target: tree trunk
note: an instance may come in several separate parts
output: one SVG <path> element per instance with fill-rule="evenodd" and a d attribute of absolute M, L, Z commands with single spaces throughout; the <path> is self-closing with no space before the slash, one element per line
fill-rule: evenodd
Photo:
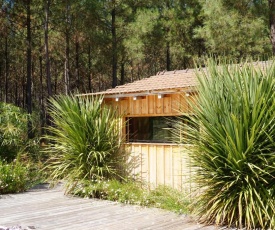
<path fill-rule="evenodd" d="M 68 0 L 66 2 L 66 23 L 65 40 L 65 64 L 64 68 L 65 74 L 64 72 L 65 78 L 65 94 L 68 95 L 70 91 L 70 68 L 69 64 L 70 50 L 70 36 L 69 32 L 70 22 L 70 15 L 69 17 L 70 11 L 70 6 Z"/>
<path fill-rule="evenodd" d="M 66 52 L 65 57 L 65 64 L 64 68 L 65 74 L 64 72 L 65 78 L 65 94 L 68 95 L 70 87 L 69 80 L 70 82 L 69 73 L 69 34 L 68 36 L 66 32 L 66 46 L 65 51 L 66 49 L 65 54 Z"/>
<path fill-rule="evenodd" d="M 26 109 L 26 84 L 25 71 L 24 64 L 22 67 L 22 76 L 21 80 L 22 92 L 22 108 Z"/>
<path fill-rule="evenodd" d="M 8 89 L 9 81 L 8 83 L 9 77 L 9 62 L 8 47 L 8 37 L 6 37 L 5 40 L 5 100 L 4 98 L 5 103 L 8 103 Z"/>
<path fill-rule="evenodd" d="M 2 77 L 0 77 L 0 99 L 2 102 L 3 98 L 3 89 L 2 86 L 3 88 L 2 81 Z M 0 76 L 4 76 L 2 75 L 3 73 L 3 63 L 1 57 L 0 60 Z"/>
<path fill-rule="evenodd" d="M 54 86 L 54 94 L 57 94 L 57 90 L 58 80 L 58 76 L 57 71 L 55 71 L 55 75 Z"/>
<path fill-rule="evenodd" d="M 77 34 L 75 37 L 75 79 L 77 79 L 77 83 L 76 86 L 80 93 L 81 91 L 82 93 L 82 83 L 80 79 L 79 68 L 79 40 Z"/>
<path fill-rule="evenodd" d="M 20 104 L 19 99 L 18 84 L 18 83 L 17 79 L 15 82 L 15 105 L 19 107 L 20 106 L 19 102 Z"/>
<path fill-rule="evenodd" d="M 169 71 L 171 70 L 171 65 L 170 50 L 170 44 L 171 43 L 167 42 L 166 47 L 166 70 Z"/>
<path fill-rule="evenodd" d="M 44 133 L 45 121 L 45 114 L 44 101 L 43 78 L 43 66 L 42 55 L 39 56 L 40 76 L 40 94 L 39 98 L 40 108 L 40 114 L 41 130 L 41 135 L 43 136 L 45 132 Z"/>
<path fill-rule="evenodd" d="M 135 81 L 134 80 L 134 69 L 133 62 L 131 59 L 131 82 Z"/>
<path fill-rule="evenodd" d="M 32 113 L 32 62 L 31 58 L 32 53 L 31 44 L 32 39 L 31 34 L 31 10 L 30 8 L 31 4 L 31 0 L 27 0 L 26 11 L 27 9 L 27 19 L 26 23 L 27 27 L 27 36 L 26 40 L 27 48 L 26 56 L 27 60 L 27 77 L 26 96 L 26 101 L 27 111 L 30 116 Z M 28 136 L 29 138 L 33 138 L 32 123 L 31 119 L 29 116 L 28 123 Z"/>
<path fill-rule="evenodd" d="M 39 98 L 40 104 L 41 106 L 43 101 L 44 101 L 44 97 L 43 82 L 43 62 L 42 55 L 40 55 L 39 58 L 39 62 L 40 78 L 40 94 Z"/>
<path fill-rule="evenodd" d="M 125 65 L 123 61 L 121 64 L 121 79 L 120 84 L 123 85 L 125 84 Z"/>
<path fill-rule="evenodd" d="M 117 86 L 117 45 L 116 28 L 116 12 L 115 1 L 113 1 L 114 3 L 112 11 L 112 86 L 113 88 Z"/>
<path fill-rule="evenodd" d="M 274 56 L 275 54 L 275 0 L 269 0 L 269 14 L 270 30 L 270 35 L 272 46 L 272 51 Z"/>
<path fill-rule="evenodd" d="M 91 80 L 92 82 L 92 76 L 91 78 L 92 74 L 91 70 L 92 64 L 91 50 L 91 46 L 89 42 L 88 49 L 88 85 L 89 89 L 88 89 L 91 94 L 92 90 L 92 84 Z"/>
<path fill-rule="evenodd" d="M 52 87 L 51 78 L 50 65 L 49 52 L 48 37 L 48 33 L 49 15 L 49 10 L 51 2 L 51 0 L 46 0 L 45 7 L 45 24 L 44 29 L 45 49 L 46 68 L 46 72 L 47 86 L 48 97 L 51 97 L 52 95 Z"/>

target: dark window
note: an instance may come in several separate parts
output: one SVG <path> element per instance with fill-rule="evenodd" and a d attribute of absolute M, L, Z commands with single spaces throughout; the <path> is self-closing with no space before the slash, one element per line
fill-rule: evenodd
<path fill-rule="evenodd" d="M 131 117 L 127 118 L 126 122 L 126 126 L 127 138 L 128 142 L 154 142 L 167 143 L 172 142 L 173 132 L 172 132 L 175 127 L 178 123 L 182 121 L 182 117 L 170 116 L 166 116 L 164 117 Z"/>

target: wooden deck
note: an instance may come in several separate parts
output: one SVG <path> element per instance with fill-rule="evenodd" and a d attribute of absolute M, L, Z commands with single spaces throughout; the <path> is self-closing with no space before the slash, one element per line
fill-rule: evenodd
<path fill-rule="evenodd" d="M 177 215 L 173 213 L 164 211 L 158 209 L 144 208 L 133 206 L 119 204 L 114 202 L 91 199 L 84 199 L 64 196 L 61 187 L 50 189 L 40 187 L 21 194 L 9 195 L 0 196 L 0 226 L 9 227 L 20 226 L 24 229 L 52 230 L 69 230 L 73 229 L 88 230 L 103 230 L 108 229 L 112 230 L 148 229 L 170 229 L 199 230 L 216 230 L 217 228 L 213 226 L 208 226 L 204 227 L 192 222 L 190 218 L 183 215 Z"/>

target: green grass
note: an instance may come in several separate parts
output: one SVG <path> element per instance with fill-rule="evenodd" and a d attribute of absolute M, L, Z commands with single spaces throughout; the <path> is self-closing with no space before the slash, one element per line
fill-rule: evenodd
<path fill-rule="evenodd" d="M 159 208 L 175 212 L 180 214 L 189 212 L 188 204 L 190 203 L 185 194 L 177 190 L 167 186 L 157 186 L 154 190 L 150 190 L 145 186 L 139 183 L 130 181 L 126 182 L 121 182 L 117 180 L 105 181 L 90 181 L 84 180 L 77 184 L 71 192 L 75 195 L 83 197 L 90 197 L 119 202 L 124 204 L 137 205 L 148 207 L 152 207 Z"/>
<path fill-rule="evenodd" d="M 190 201 L 191 200 L 187 199 L 187 195 L 177 190 L 170 187 L 164 186 L 158 186 L 156 189 L 151 191 L 149 195 L 150 200 L 152 200 L 155 207 L 161 208 L 167 210 L 173 211 L 177 213 L 182 213 L 186 214 L 189 213 L 189 207 Z"/>

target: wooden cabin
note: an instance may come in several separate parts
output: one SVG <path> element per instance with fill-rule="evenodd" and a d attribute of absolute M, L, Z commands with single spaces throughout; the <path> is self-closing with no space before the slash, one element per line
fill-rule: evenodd
<path fill-rule="evenodd" d="M 95 93 L 104 95 L 103 103 L 117 107 L 122 117 L 122 133 L 126 141 L 125 148 L 130 154 L 131 158 L 138 159 L 138 164 L 132 171 L 133 176 L 137 179 L 148 183 L 152 186 L 163 185 L 167 185 L 182 190 L 189 190 L 191 186 L 189 178 L 191 173 L 188 164 L 188 154 L 183 150 L 183 146 L 179 146 L 171 141 L 171 129 L 173 125 L 173 121 L 180 115 L 190 116 L 191 112 L 187 100 L 191 99 L 196 93 L 197 79 L 194 70 L 182 70 L 178 71 L 161 72 L 154 76 L 116 87 L 103 92 Z"/>

